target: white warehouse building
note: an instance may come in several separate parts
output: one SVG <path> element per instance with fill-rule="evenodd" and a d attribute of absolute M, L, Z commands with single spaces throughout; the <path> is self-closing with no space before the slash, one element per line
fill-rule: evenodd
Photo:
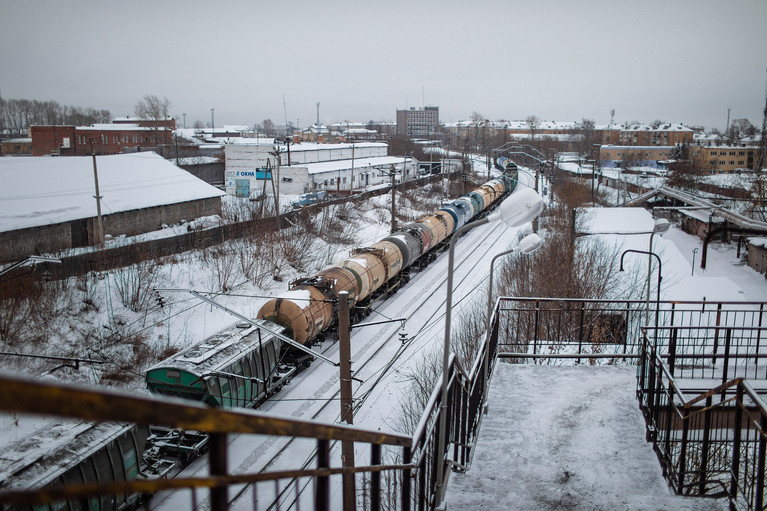
<path fill-rule="evenodd" d="M 417 163 L 412 158 L 388 156 L 388 144 L 379 142 L 363 142 L 332 144 L 303 143 L 297 144 L 264 144 L 264 140 L 240 139 L 225 145 L 225 181 L 227 193 L 243 197 L 253 197 L 271 193 L 270 178 L 279 183 L 280 195 L 298 195 L 313 191 L 348 191 L 390 182 L 392 168 L 399 182 L 415 177 Z"/>

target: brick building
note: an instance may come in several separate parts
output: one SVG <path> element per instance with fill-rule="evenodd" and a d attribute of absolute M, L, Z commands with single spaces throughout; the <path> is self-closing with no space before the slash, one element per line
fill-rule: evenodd
<path fill-rule="evenodd" d="M 632 166 L 637 166 L 657 168 L 660 162 L 667 160 L 671 157 L 673 146 L 647 146 L 625 145 L 603 145 L 599 147 L 599 159 L 602 167 L 609 168 L 624 168 L 627 161 Z"/>
<path fill-rule="evenodd" d="M 43 125 L 30 127 L 30 133 L 32 141 L 32 155 L 37 156 L 49 155 L 72 156 L 83 156 L 92 154 L 103 155 L 148 150 L 158 145 L 168 144 L 172 143 L 173 129 L 165 126 L 156 127 L 124 123 L 113 123 L 79 127 L 70 125 Z"/>
<path fill-rule="evenodd" d="M 13 139 L 3 140 L 0 144 L 0 154 L 5 156 L 12 155 L 32 155 L 32 142 L 31 138 L 15 138 Z"/>
<path fill-rule="evenodd" d="M 745 170 L 750 171 L 755 171 L 759 161 L 760 146 L 708 145 L 691 145 L 689 148 L 692 157 L 697 159 L 708 170 L 710 174 L 730 174 Z"/>
<path fill-rule="evenodd" d="M 605 145 L 640 146 L 671 146 L 684 143 L 690 145 L 693 141 L 694 130 L 679 124 L 670 124 L 666 123 L 654 127 L 642 124 L 628 126 L 610 125 L 597 128 L 600 142 Z"/>

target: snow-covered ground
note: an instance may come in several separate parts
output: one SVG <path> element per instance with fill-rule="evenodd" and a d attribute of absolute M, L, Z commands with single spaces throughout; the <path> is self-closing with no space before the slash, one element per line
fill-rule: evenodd
<path fill-rule="evenodd" d="M 673 495 L 663 477 L 660 465 L 649 443 L 645 442 L 644 422 L 635 397 L 636 380 L 635 369 L 630 366 L 557 366 L 497 364 L 489 392 L 489 411 L 483 418 L 476 450 L 470 469 L 464 474 L 450 474 L 446 499 L 446 510 L 572 510 L 624 510 L 639 511 L 676 510 L 683 511 L 724 510 L 728 508 L 725 502 L 699 498 L 691 499 Z"/>
<path fill-rule="evenodd" d="M 426 269 L 418 274 L 392 298 L 379 304 L 370 320 L 404 317 L 408 341 L 403 347 L 398 336 L 400 324 L 355 329 L 352 334 L 352 368 L 361 383 L 354 382 L 354 396 L 359 407 L 354 424 L 367 428 L 398 431 L 400 401 L 407 398 L 407 381 L 404 375 L 413 370 L 422 358 L 442 347 L 447 254 L 443 254 Z M 661 256 L 663 277 L 661 299 L 767 300 L 767 280 L 735 259 L 735 246 L 712 245 L 709 249 L 708 269 L 691 268 L 692 249 L 701 246 L 700 240 L 673 228 L 666 235 L 653 237 L 653 250 Z M 455 316 L 474 298 L 484 301 L 490 261 L 493 255 L 509 248 L 530 228 L 512 229 L 496 225 L 484 225 L 473 230 L 458 241 L 454 292 Z M 337 422 L 340 414 L 337 400 L 338 372 L 336 368 L 316 362 L 260 409 L 281 416 Z M 179 296 L 166 311 L 169 319 L 153 325 L 152 335 L 164 334 L 164 341 L 179 347 L 212 334 L 235 320 L 220 310 L 202 304 L 177 317 L 176 312 L 189 305 L 188 298 Z M 623 217 L 605 210 L 595 214 L 582 241 L 594 237 L 614 245 L 618 255 L 625 249 L 647 250 L 653 221 L 645 210 L 622 211 Z M 256 470 L 269 463 L 272 470 L 295 465 L 295 460 L 308 457 L 313 446 L 297 441 L 282 458 L 272 459 L 282 447 L 281 443 L 234 436 L 230 441 L 230 469 L 236 472 Z M 272 282 L 261 289 L 252 288 L 216 299 L 245 315 L 254 315 L 267 297 L 277 295 L 287 288 L 286 282 Z M 215 278 L 207 271 L 197 271 L 199 266 L 185 268 L 183 260 L 168 271 L 181 278 L 183 286 L 202 290 L 214 288 Z M 373 217 L 355 233 L 359 247 L 388 235 L 388 224 Z M 0 426 L 6 437 L 18 437 L 24 429 L 24 421 L 17 417 L 4 417 Z M 647 257 L 632 255 L 635 260 L 628 268 L 628 273 L 643 281 L 647 276 Z M 177 509 L 185 496 L 158 496 L 153 503 L 154 509 Z M 532 480 L 536 478 L 535 469 L 544 470 L 537 476 L 542 481 L 551 476 L 551 470 L 542 462 L 526 464 Z M 548 387 L 548 392 L 536 394 L 543 407 L 561 402 L 562 397 Z M 544 453 L 533 450 L 533 446 L 519 444 L 517 452 L 529 460 L 543 460 Z M 344 247 L 329 245 L 319 250 L 331 260 L 344 256 Z M 338 358 L 337 344 L 327 341 L 318 348 L 331 359 Z M 589 410 L 595 421 L 609 423 L 613 419 L 597 414 L 610 411 L 610 405 Z M 589 434 L 589 424 L 575 421 L 569 430 L 572 436 Z M 205 459 L 189 466 L 184 475 L 205 473 Z M 532 186 L 533 177 L 523 173 L 519 177 L 525 186 Z M 475 161 L 475 170 L 484 174 L 483 159 Z M 517 425 L 511 420 L 505 429 L 516 431 Z M 617 370 L 616 378 L 631 378 Z M 574 394 L 571 401 L 577 403 L 580 394 Z M 594 469 L 583 465 L 581 473 Z M 583 401 L 583 409 L 589 409 L 588 401 Z M 386 203 L 387 197 L 373 199 Z M 697 252 L 696 267 L 701 259 Z"/>

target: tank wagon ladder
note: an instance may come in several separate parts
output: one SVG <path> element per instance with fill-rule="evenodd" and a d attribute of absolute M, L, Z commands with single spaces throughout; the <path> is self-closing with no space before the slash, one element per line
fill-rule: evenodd
<path fill-rule="evenodd" d="M 340 365 L 320 353 L 305 346 L 282 334 L 267 327 L 260 323 L 257 323 L 253 320 L 209 298 L 201 293 L 191 289 L 156 289 L 157 292 L 186 292 L 212 305 L 225 311 L 241 320 L 266 331 L 273 335 L 282 341 L 314 357 L 334 366 Z"/>
<path fill-rule="evenodd" d="M 381 287 L 371 294 L 371 303 L 375 301 L 382 296 L 389 297 L 396 292 L 400 285 L 400 273 L 398 273 L 387 280 L 386 280 Z M 350 250 L 352 255 L 363 253 L 371 254 L 375 256 L 380 260 L 384 267 L 385 275 L 389 277 L 390 271 L 389 262 L 383 249 L 370 247 L 363 247 Z"/>

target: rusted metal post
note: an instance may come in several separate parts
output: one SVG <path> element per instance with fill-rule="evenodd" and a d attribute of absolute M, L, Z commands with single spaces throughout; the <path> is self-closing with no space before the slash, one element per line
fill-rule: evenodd
<path fill-rule="evenodd" d="M 329 508 L 329 499 L 330 495 L 329 488 L 329 475 L 319 476 L 315 479 L 316 488 L 315 489 L 315 509 L 321 511 L 327 511 Z M 321 470 L 329 467 L 329 440 L 317 439 L 317 468 Z"/>
<path fill-rule="evenodd" d="M 765 479 L 763 475 L 765 472 L 765 462 L 767 447 L 767 440 L 764 434 L 759 434 L 759 447 L 757 465 L 757 474 L 760 474 L 756 479 L 755 509 L 763 509 L 764 493 Z M 764 433 L 767 429 L 767 417 L 762 413 L 760 423 L 761 432 Z"/>
<path fill-rule="evenodd" d="M 401 506 L 403 511 L 410 511 L 411 507 L 411 469 L 405 469 L 402 473 L 402 484 L 401 486 L 402 490 Z M 411 447 L 403 447 L 403 464 L 408 465 L 411 463 L 412 459 Z"/>
<path fill-rule="evenodd" d="M 732 330 L 731 328 L 726 328 L 725 333 L 725 347 L 722 380 L 722 385 L 728 381 L 728 372 L 730 357 Z M 724 391 L 723 393 L 723 400 L 724 398 Z"/>
<path fill-rule="evenodd" d="M 353 421 L 352 379 L 351 366 L 350 329 L 350 316 L 347 290 L 339 292 L 338 315 L 339 357 L 341 406 L 341 420 L 351 425 Z M 356 507 L 355 477 L 353 473 L 343 473 L 343 508 L 347 511 L 353 511 Z M 351 468 L 355 467 L 354 456 L 354 442 L 343 440 L 342 445 L 342 467 Z"/>
<path fill-rule="evenodd" d="M 223 433 L 212 433 L 209 437 L 209 463 L 211 476 L 227 476 L 227 435 Z M 215 487 L 210 490 L 210 495 L 211 509 L 214 511 L 225 511 L 227 507 L 228 494 L 227 487 Z"/>
<path fill-rule="evenodd" d="M 683 426 L 680 452 L 679 465 L 677 484 L 677 494 L 683 494 L 684 490 L 684 481 L 686 473 L 686 468 L 689 430 L 691 417 L 689 410 L 685 409 L 685 417 L 682 418 Z"/>
<path fill-rule="evenodd" d="M 712 413 L 711 408 L 713 399 L 710 395 L 706 400 L 706 409 L 704 413 L 703 440 L 702 438 L 700 465 L 698 478 L 699 482 L 699 494 L 704 496 L 706 480 L 708 480 L 707 473 L 707 469 L 710 446 L 711 420 Z"/>
<path fill-rule="evenodd" d="M 730 501 L 734 503 L 737 491 L 740 468 L 741 433 L 743 413 L 742 409 L 744 392 L 742 382 L 737 385 L 737 396 L 735 402 L 735 421 L 733 431 L 732 460 L 731 470 Z"/>
<path fill-rule="evenodd" d="M 371 474 L 371 511 L 377 511 L 381 509 L 381 471 L 373 471 Z M 371 466 L 381 465 L 381 444 L 371 444 Z"/>

